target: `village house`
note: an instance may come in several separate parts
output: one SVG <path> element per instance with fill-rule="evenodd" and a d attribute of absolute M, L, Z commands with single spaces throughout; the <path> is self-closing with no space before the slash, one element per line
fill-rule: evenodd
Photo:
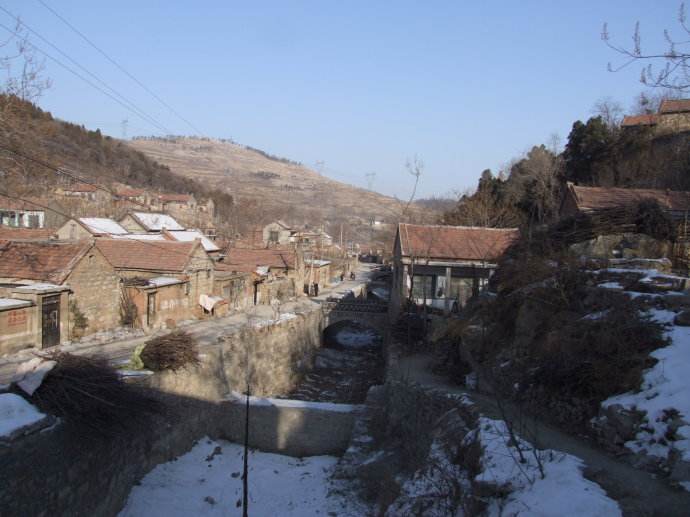
<path fill-rule="evenodd" d="M 318 289 L 322 288 L 331 284 L 331 261 L 327 260 L 313 259 L 304 259 L 305 269 L 305 289 L 308 294 L 309 286 L 318 285 Z"/>
<path fill-rule="evenodd" d="M 4 197 L 0 197 L 0 227 L 4 226 L 22 228 L 44 228 L 46 220 L 45 209 L 36 203 L 25 201 L 12 199 Z"/>
<path fill-rule="evenodd" d="M 3 226 L 0 226 L 0 241 L 8 240 L 9 241 L 15 241 L 48 240 L 54 237 L 54 230 L 46 228 L 19 228 Z"/>
<path fill-rule="evenodd" d="M 304 277 L 304 262 L 300 254 L 294 250 L 262 249 L 228 248 L 226 257 L 216 267 L 225 271 L 251 273 L 254 279 L 252 298 L 252 304 L 268 304 L 274 299 L 282 301 L 299 295 Z"/>
<path fill-rule="evenodd" d="M 39 312 L 44 315 L 52 313 L 51 320 L 64 322 L 56 327 L 43 327 L 43 335 L 38 344 L 57 344 L 71 338 L 120 326 L 120 279 L 112 267 L 91 241 L 66 242 L 52 241 L 6 241 L 0 245 L 0 281 L 4 297 L 32 289 Z M 54 294 L 56 289 L 61 292 L 68 288 L 68 306 L 58 300 L 61 294 Z M 51 304 L 55 306 L 49 311 L 43 306 Z M 40 293 L 35 289 L 44 289 Z M 41 320 L 40 313 L 37 319 Z"/>
<path fill-rule="evenodd" d="M 222 297 L 228 306 L 228 311 L 241 311 L 249 307 L 254 304 L 254 289 L 255 281 L 261 283 L 261 275 L 252 271 L 238 271 L 238 266 L 218 262 L 215 264 L 214 287 L 213 295 Z"/>
<path fill-rule="evenodd" d="M 298 233 L 283 221 L 279 220 L 274 222 L 270 223 L 263 227 L 262 232 L 262 237 L 264 245 L 269 246 L 281 245 L 284 246 L 295 242 L 295 234 Z"/>
<path fill-rule="evenodd" d="M 114 235 L 125 235 L 129 232 L 115 221 L 109 218 L 93 217 L 79 217 L 81 218 L 70 219 L 55 232 L 58 239 L 63 240 L 73 240 L 88 239 L 94 237 L 98 237 Z"/>
<path fill-rule="evenodd" d="M 111 196 L 107 191 L 100 189 L 96 186 L 88 183 L 76 182 L 69 185 L 59 187 L 55 189 L 55 194 L 66 198 L 79 199 L 94 202 L 103 202 L 111 200 Z"/>
<path fill-rule="evenodd" d="M 179 321 L 187 319 L 200 318 L 207 314 L 216 313 L 216 304 L 222 300 L 214 298 L 214 268 L 213 261 L 204 250 L 200 241 L 187 242 L 161 241 L 150 242 L 125 239 L 97 239 L 96 246 L 121 279 L 125 287 L 124 304 L 131 314 L 130 323 L 148 329 L 174 326 Z"/>
<path fill-rule="evenodd" d="M 391 314 L 397 314 L 408 298 L 415 304 L 449 312 L 463 307 L 469 298 L 476 295 L 486 287 L 489 279 L 497 267 L 497 261 L 506 250 L 520 236 L 517 229 L 429 225 L 419 225 L 400 223 L 396 233 L 393 252 L 393 281 L 391 295 Z"/>
<path fill-rule="evenodd" d="M 657 113 L 628 116 L 624 117 L 621 126 L 624 128 L 637 128 L 646 127 L 652 129 L 657 134 L 679 133 L 685 131 L 690 131 L 690 99 L 668 99 L 661 102 Z"/>
<path fill-rule="evenodd" d="M 164 230 L 180 231 L 186 229 L 170 215 L 163 213 L 134 211 L 125 215 L 119 222 L 121 226 L 131 233 L 143 233 L 147 232 L 160 233 Z"/>

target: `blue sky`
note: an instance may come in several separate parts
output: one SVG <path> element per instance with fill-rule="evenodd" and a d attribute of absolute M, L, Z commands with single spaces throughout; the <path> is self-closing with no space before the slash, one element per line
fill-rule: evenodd
<path fill-rule="evenodd" d="M 358 2 L 312 1 L 249 2 L 160 0 L 104 2 L 89 0 L 44 0 L 202 131 L 211 137 L 225 137 L 312 165 L 325 161 L 325 175 L 357 185 L 366 186 L 365 173 L 375 172 L 374 189 L 390 195 L 408 196 L 412 178 L 404 172 L 406 158 L 418 155 L 425 165 L 419 192 L 425 196 L 473 187 L 483 168 L 496 169 L 535 144 L 546 142 L 555 131 L 565 141 L 573 121 L 589 117 L 596 99 L 609 96 L 628 106 L 641 89 L 638 64 L 614 75 L 606 70 L 607 62 L 619 60 L 599 39 L 603 22 L 607 21 L 614 40 L 629 43 L 636 20 L 641 22 L 643 42 L 662 47 L 661 33 L 664 27 L 675 29 L 679 2 L 630 0 L 561 2 L 549 1 Z M 21 16 L 27 24 L 178 135 L 193 131 L 101 56 L 35 0 L 0 0 L 0 5 Z M 123 118 L 129 119 L 129 136 L 160 132 L 48 60 L 47 67 L 54 84 L 39 103 L 57 116 L 119 137 Z M 10 16 L 0 13 L 2 24 L 13 25 Z"/>

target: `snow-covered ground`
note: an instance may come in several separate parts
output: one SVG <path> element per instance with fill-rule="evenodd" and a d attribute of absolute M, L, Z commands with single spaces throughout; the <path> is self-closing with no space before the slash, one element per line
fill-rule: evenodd
<path fill-rule="evenodd" d="M 147 517 L 232 516 L 241 515 L 242 487 L 243 446 L 225 441 L 211 441 L 205 437 L 191 451 L 173 461 L 157 466 L 132 491 L 120 517 Z M 337 461 L 336 457 L 326 456 L 299 458 L 260 452 L 251 452 L 249 456 L 249 514 L 255 517 L 294 516 L 305 517 L 335 515 L 355 515 L 346 499 L 334 494 L 329 495 L 329 490 L 334 487 L 330 477 Z"/>
<path fill-rule="evenodd" d="M 650 313 L 655 320 L 669 325 L 665 335 L 670 339 L 670 345 L 656 350 L 649 355 L 658 360 L 657 364 L 644 372 L 642 386 L 638 392 L 631 392 L 612 397 L 603 402 L 604 407 L 619 404 L 626 408 L 644 411 L 647 415 L 647 425 L 637 435 L 635 440 L 626 443 L 626 447 L 635 452 L 642 452 L 662 458 L 667 458 L 674 448 L 685 461 L 690 461 L 690 425 L 680 426 L 675 433 L 680 439 L 669 442 L 665 437 L 668 431 L 669 415 L 674 409 L 685 422 L 690 421 L 690 327 L 672 325 L 676 314 L 672 311 L 652 309 Z"/>
<path fill-rule="evenodd" d="M 607 496 L 605 492 L 599 485 L 584 478 L 583 473 L 584 462 L 574 456 L 551 450 L 535 450 L 531 444 L 517 437 L 524 461 L 520 459 L 517 448 L 511 443 L 507 427 L 504 421 L 481 417 L 476 432 L 469 435 L 466 439 L 479 439 L 484 449 L 481 460 L 482 472 L 474 479 L 509 487 L 511 491 L 507 498 L 493 500 L 489 507 L 488 516 L 513 516 L 522 515 L 550 517 L 587 516 L 613 517 L 622 514 L 618 504 Z M 544 472 L 543 478 L 539 466 L 540 461 Z"/>
<path fill-rule="evenodd" d="M 0 437 L 9 437 L 16 431 L 24 427 L 35 423 L 43 419 L 46 415 L 42 413 L 22 397 L 12 393 L 2 393 L 0 396 Z"/>

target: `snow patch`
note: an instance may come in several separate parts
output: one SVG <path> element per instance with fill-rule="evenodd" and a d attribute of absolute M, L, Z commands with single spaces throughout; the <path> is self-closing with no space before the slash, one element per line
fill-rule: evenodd
<path fill-rule="evenodd" d="M 263 397 L 249 396 L 250 406 L 269 406 L 289 408 L 302 408 L 325 411 L 344 413 L 348 413 L 360 410 L 364 406 L 358 405 L 307 401 L 288 399 L 264 398 Z M 246 395 L 239 392 L 233 391 L 226 396 L 225 400 L 231 400 L 244 403 L 246 400 Z"/>
<path fill-rule="evenodd" d="M 14 432 L 22 428 L 35 423 L 46 417 L 46 415 L 40 411 L 20 396 L 12 393 L 4 393 L 0 395 L 0 436 L 5 437 L 11 436 Z"/>

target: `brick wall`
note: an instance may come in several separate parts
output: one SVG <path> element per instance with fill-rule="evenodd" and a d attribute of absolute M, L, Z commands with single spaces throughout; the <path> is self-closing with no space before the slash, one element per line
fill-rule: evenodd
<path fill-rule="evenodd" d="M 0 355 L 13 353 L 24 348 L 35 345 L 41 339 L 37 335 L 37 330 L 36 319 L 38 316 L 38 306 L 33 306 L 7 310 L 0 310 Z"/>
<path fill-rule="evenodd" d="M 64 283 L 70 287 L 74 293 L 70 295 L 70 300 L 74 300 L 78 308 L 88 319 L 88 326 L 85 332 L 87 334 L 120 326 L 120 280 L 115 271 L 96 248 L 92 248 L 79 262 Z"/>

